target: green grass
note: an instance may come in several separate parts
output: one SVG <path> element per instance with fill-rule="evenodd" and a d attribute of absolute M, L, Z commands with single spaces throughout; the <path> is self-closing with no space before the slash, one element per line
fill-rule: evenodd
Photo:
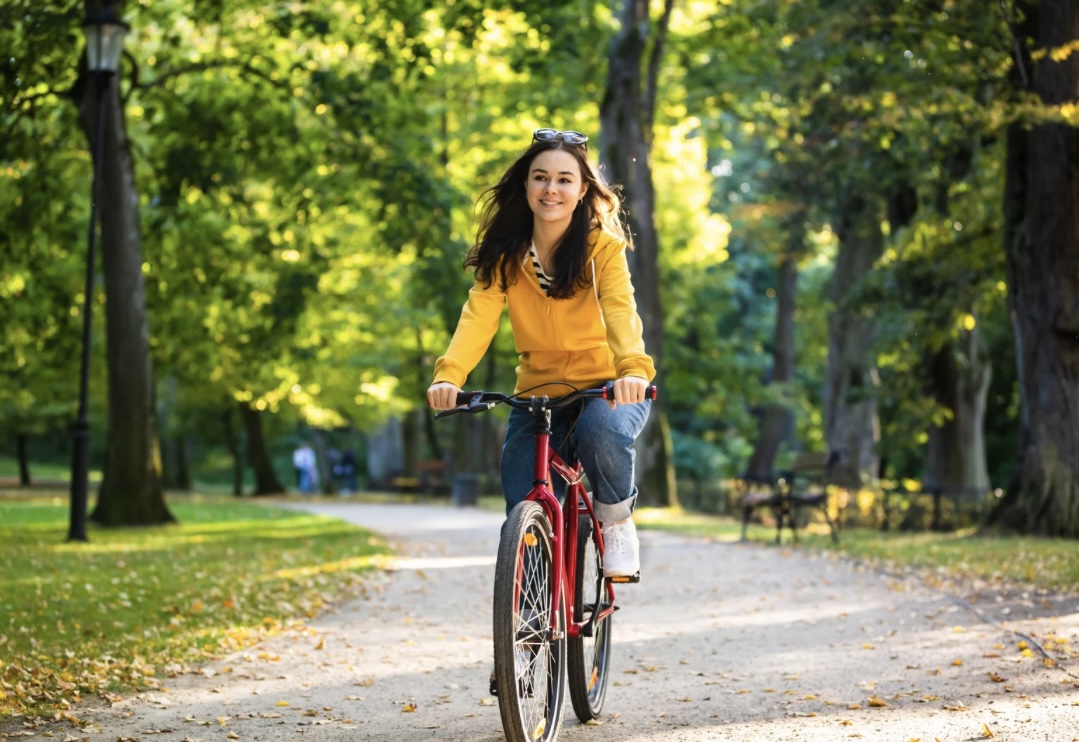
<path fill-rule="evenodd" d="M 59 496 L 0 500 L 0 718 L 14 714 L 42 715 L 61 712 L 90 694 L 156 686 L 159 676 L 181 670 L 187 665 L 247 646 L 287 625 L 316 615 L 329 603 L 363 589 L 363 574 L 388 553 L 387 545 L 364 530 L 335 519 L 288 511 L 248 500 L 191 496 L 169 498 L 169 506 L 180 525 L 107 530 L 89 526 L 89 543 L 65 543 L 68 519 L 67 498 Z"/>
<path fill-rule="evenodd" d="M 881 563 L 885 566 L 944 568 L 951 575 L 977 577 L 989 580 L 1005 580 L 1058 590 L 1074 591 L 1079 584 L 1079 545 L 1073 540 L 1010 536 L 975 535 L 971 530 L 954 533 L 922 533 L 890 532 L 861 528 L 840 531 L 840 547 L 833 545 L 823 524 L 814 524 L 809 530 L 799 532 L 799 543 L 808 548 L 838 551 L 854 558 Z M 706 515 L 679 510 L 642 508 L 637 510 L 634 517 L 639 526 L 732 542 L 740 539 L 741 523 L 731 518 Z M 747 536 L 749 541 L 774 544 L 775 528 L 751 524 Z M 790 544 L 790 531 L 783 530 L 784 544 Z"/>

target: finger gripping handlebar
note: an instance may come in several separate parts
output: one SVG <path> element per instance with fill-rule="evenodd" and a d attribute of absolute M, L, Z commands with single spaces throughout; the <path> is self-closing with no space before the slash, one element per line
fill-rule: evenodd
<path fill-rule="evenodd" d="M 602 398 L 605 400 L 614 400 L 614 382 L 607 382 L 602 388 Z M 645 398 L 649 400 L 655 400 L 658 395 L 658 389 L 656 385 L 649 385 L 646 390 L 645 394 Z"/>

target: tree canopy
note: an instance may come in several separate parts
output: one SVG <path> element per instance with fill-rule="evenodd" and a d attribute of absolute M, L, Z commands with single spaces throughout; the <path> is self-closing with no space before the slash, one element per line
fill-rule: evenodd
<path fill-rule="evenodd" d="M 1017 238 L 1071 262 L 1079 251 L 1074 234 L 1029 231 L 1025 215 L 1037 203 L 1005 197 L 1021 181 L 1031 193 L 1058 193 L 1079 166 L 1074 148 L 1079 106 L 1074 97 L 1079 28 L 1066 0 L 1015 3 L 798 0 L 692 2 L 670 3 L 660 51 L 635 62 L 656 98 L 640 103 L 655 205 L 628 203 L 630 223 L 654 218 L 664 385 L 678 477 L 703 481 L 745 472 L 772 410 L 782 414 L 766 459 L 788 460 L 798 450 L 849 447 L 855 477 L 906 477 L 947 486 L 1022 490 L 1052 480 L 1068 526 L 1010 518 L 1027 530 L 1079 534 L 1079 495 L 1073 468 L 1024 453 L 1033 373 L 1066 379 L 1067 344 L 1035 359 L 1023 355 L 1037 321 L 1017 336 L 1013 323 L 1038 291 L 1019 292 L 1017 282 L 1034 280 L 1015 262 Z M 554 4 L 412 0 L 277 4 L 164 2 L 118 4 L 131 29 L 118 85 L 134 169 L 153 376 L 178 392 L 157 397 L 172 413 L 166 434 L 194 434 L 227 407 L 239 406 L 288 424 L 373 430 L 390 418 L 418 414 L 433 365 L 454 327 L 470 278 L 460 265 L 475 235 L 475 201 L 542 125 L 585 131 L 596 156 L 618 143 L 609 119 L 600 132 L 612 64 L 625 64 L 623 3 L 571 0 Z M 85 80 L 79 27 L 88 6 L 68 0 L 15 0 L 0 13 L 0 222 L 1 428 L 21 436 L 63 428 L 73 413 L 92 158 L 74 106 Z M 91 414 L 98 438 L 105 434 L 105 317 L 95 314 Z M 481 374 L 484 384 L 509 386 L 514 359 L 504 327 Z M 1043 134 L 1062 144 L 1056 169 L 1016 148 L 1030 135 L 1036 153 Z M 1075 438 L 1074 390 L 1056 415 L 1051 441 Z M 1074 282 L 1052 286 L 1054 306 L 1079 306 Z M 93 302 L 119 302 L 98 279 Z M 1079 207 L 1061 195 L 1048 214 Z M 1046 481 L 1029 472 L 1056 466 Z M 653 2 L 653 23 L 667 4 Z"/>

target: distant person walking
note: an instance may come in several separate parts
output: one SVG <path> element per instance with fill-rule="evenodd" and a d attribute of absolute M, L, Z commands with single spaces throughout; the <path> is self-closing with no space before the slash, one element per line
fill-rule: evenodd
<path fill-rule="evenodd" d="M 352 494 L 357 491 L 357 464 L 354 452 L 351 449 L 345 450 L 337 466 L 336 476 L 340 484 L 340 494 L 345 495 Z"/>
<path fill-rule="evenodd" d="M 302 442 L 293 455 L 293 462 L 297 475 L 299 492 L 306 494 L 313 492 L 318 483 L 318 477 L 315 453 L 308 443 Z"/>

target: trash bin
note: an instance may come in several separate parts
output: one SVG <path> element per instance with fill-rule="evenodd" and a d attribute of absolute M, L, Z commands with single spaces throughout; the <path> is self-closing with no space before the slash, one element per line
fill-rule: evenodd
<path fill-rule="evenodd" d="M 467 506 L 474 506 L 478 503 L 479 489 L 479 475 L 475 473 L 456 473 L 453 479 L 452 490 L 452 500 L 453 504 L 460 507 Z"/>

